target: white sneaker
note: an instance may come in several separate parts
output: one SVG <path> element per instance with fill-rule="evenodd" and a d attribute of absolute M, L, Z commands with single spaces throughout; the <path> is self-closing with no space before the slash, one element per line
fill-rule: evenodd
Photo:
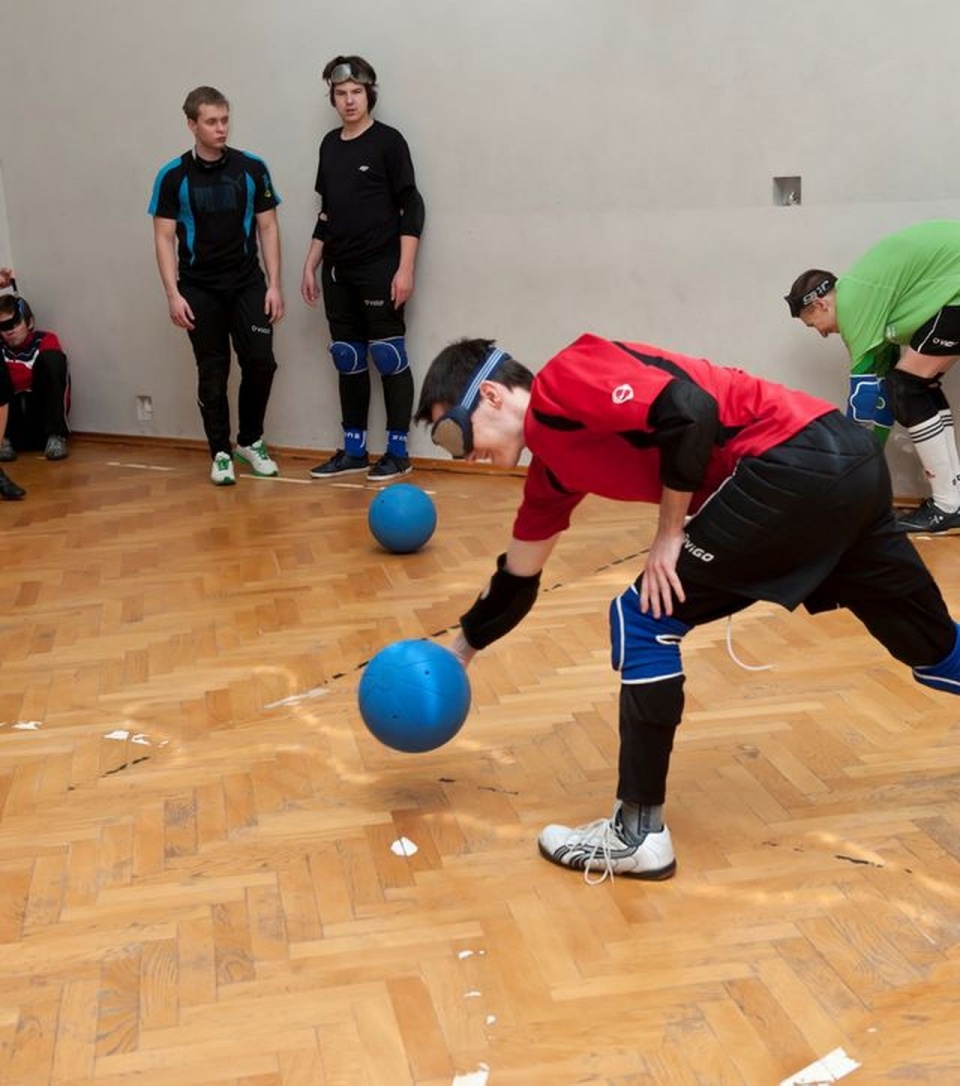
<path fill-rule="evenodd" d="M 553 824 L 544 828 L 539 837 L 539 850 L 545 858 L 559 865 L 583 871 L 585 881 L 590 884 L 598 884 L 617 875 L 652 881 L 665 880 L 675 874 L 676 864 L 670 833 L 667 827 L 656 833 L 647 833 L 636 843 L 629 843 L 624 833 L 621 818 L 621 805 L 618 800 L 611 818 L 598 820 L 575 828 Z M 600 871 L 599 877 L 591 877 L 590 871 Z"/>
<path fill-rule="evenodd" d="M 217 486 L 223 486 L 234 485 L 236 481 L 233 464 L 229 454 L 225 452 L 219 452 L 214 456 L 210 474 L 211 482 Z"/>
<path fill-rule="evenodd" d="M 249 465 L 254 475 L 265 477 L 270 477 L 278 475 L 279 471 L 278 465 L 270 456 L 262 437 L 250 446 L 235 446 L 234 456 L 238 463 L 245 463 Z"/>

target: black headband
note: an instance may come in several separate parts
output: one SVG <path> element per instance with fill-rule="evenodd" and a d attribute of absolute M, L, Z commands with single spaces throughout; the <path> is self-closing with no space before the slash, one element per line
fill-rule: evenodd
<path fill-rule="evenodd" d="M 837 283 L 836 277 L 828 274 L 823 280 L 814 287 L 801 295 L 789 294 L 783 299 L 787 302 L 792 317 L 799 317 L 801 311 L 809 304 L 831 292 Z"/>

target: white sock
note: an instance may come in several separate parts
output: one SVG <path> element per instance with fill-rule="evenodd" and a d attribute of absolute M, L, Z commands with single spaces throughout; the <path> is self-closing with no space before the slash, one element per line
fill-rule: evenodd
<path fill-rule="evenodd" d="M 960 494 L 957 445 L 951 417 L 949 426 L 945 424 L 943 413 L 938 413 L 922 423 L 907 429 L 913 442 L 926 476 L 930 483 L 932 500 L 943 511 L 953 513 L 960 509 Z"/>
<path fill-rule="evenodd" d="M 950 477 L 957 492 L 957 499 L 960 503 L 960 453 L 957 446 L 955 426 L 951 408 L 941 409 L 940 414 L 944 427 L 944 431 L 948 438 L 948 454 L 951 458 Z"/>

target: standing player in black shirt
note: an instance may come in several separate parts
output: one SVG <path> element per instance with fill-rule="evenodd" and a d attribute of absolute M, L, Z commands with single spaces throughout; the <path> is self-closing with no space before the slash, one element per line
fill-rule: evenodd
<path fill-rule="evenodd" d="M 331 338 L 330 353 L 338 373 L 343 445 L 330 460 L 312 469 L 310 475 L 319 479 L 362 472 L 373 480 L 386 480 L 412 471 L 406 444 L 413 406 L 414 385 L 405 347 L 404 305 L 413 292 L 415 259 L 424 220 L 424 202 L 416 187 L 414 170 L 407 144 L 399 131 L 375 121 L 370 114 L 377 100 L 376 72 L 359 56 L 338 56 L 327 64 L 322 74 L 329 86 L 329 97 L 344 125 L 326 134 L 321 144 L 315 188 L 322 204 L 304 266 L 300 294 L 313 307 L 320 296 L 316 273 L 322 261 L 321 285 Z M 371 389 L 367 355 L 382 376 L 387 429 L 385 453 L 371 468 L 367 448 L 367 423 Z"/>
<path fill-rule="evenodd" d="M 238 400 L 237 462 L 247 463 L 255 475 L 274 476 L 279 471 L 263 440 L 264 420 L 276 366 L 272 349 L 273 325 L 283 317 L 284 308 L 280 285 L 280 244 L 276 208 L 280 204 L 265 163 L 254 155 L 228 147 L 229 102 L 216 88 L 201 86 L 190 92 L 183 107 L 196 147 L 163 166 L 157 177 L 148 213 L 154 217 L 156 256 L 172 322 L 188 331 L 198 366 L 198 401 L 212 459 L 211 480 L 217 486 L 236 482 L 230 451 L 230 416 L 227 395 L 231 338 L 242 374 Z M 266 282 L 258 257 L 258 237 L 266 271 Z"/>

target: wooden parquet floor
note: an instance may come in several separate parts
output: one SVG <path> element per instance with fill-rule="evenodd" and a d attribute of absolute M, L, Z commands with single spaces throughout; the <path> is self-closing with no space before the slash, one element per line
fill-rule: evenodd
<path fill-rule="evenodd" d="M 539 859 L 535 835 L 545 821 L 585 822 L 610 812 L 615 773 L 617 685 L 607 659 L 606 602 L 636 575 L 654 523 L 652 509 L 588 501 L 550 563 L 539 603 L 524 625 L 473 664 L 473 711 L 459 737 L 438 752 L 403 756 L 381 747 L 362 727 L 354 696 L 364 662 L 393 639 L 428 636 L 444 641 L 486 577 L 508 534 L 521 479 L 423 470 L 410 479 L 434 494 L 440 527 L 423 553 L 400 557 L 380 552 L 365 529 L 371 485 L 308 482 L 309 460 L 282 457 L 282 477 L 214 490 L 199 452 L 78 440 L 62 465 L 26 457 L 10 468 L 29 499 L 0 505 L 0 1078 L 7 1084 L 182 1086 L 533 1086 L 817 1082 L 960 1083 L 960 702 L 919 687 L 844 613 L 814 618 L 761 605 L 734 619 L 732 642 L 747 671 L 729 657 L 723 623 L 687 637 L 688 710 L 674 757 L 668 815 L 678 852 L 677 878 L 650 886 L 622 879 L 596 886 Z M 918 543 L 960 614 L 960 537 Z"/>

